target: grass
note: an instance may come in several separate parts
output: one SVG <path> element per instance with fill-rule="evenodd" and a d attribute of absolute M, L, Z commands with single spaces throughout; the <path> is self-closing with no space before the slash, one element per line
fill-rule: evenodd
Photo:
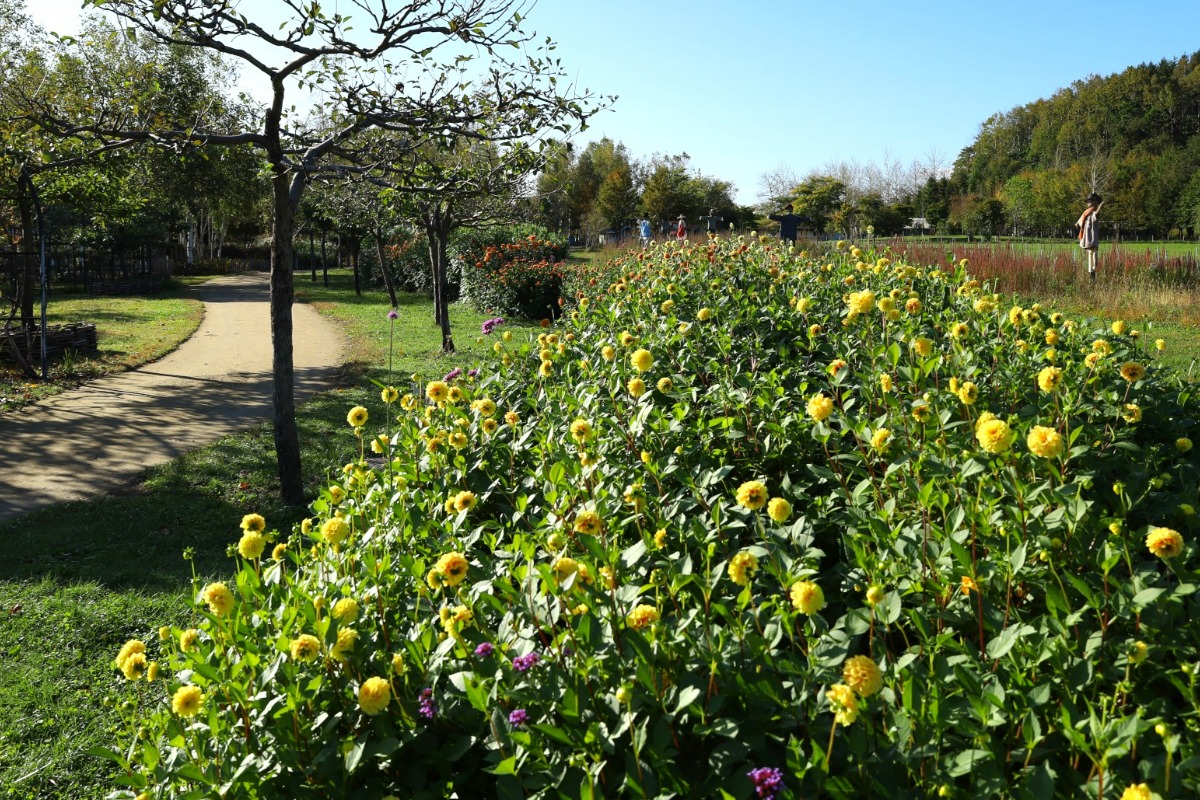
<path fill-rule="evenodd" d="M 96 323 L 98 351 L 92 354 L 72 353 L 51 363 L 49 381 L 31 380 L 4 360 L 0 364 L 0 413 L 32 403 L 107 374 L 123 371 L 160 358 L 175 349 L 199 327 L 203 314 L 202 303 L 187 296 L 186 290 L 179 287 L 157 295 L 145 297 L 102 297 L 83 295 L 70 295 L 54 298 L 48 305 L 48 325 L 82 321 Z"/>
<path fill-rule="evenodd" d="M 59 505 L 0 525 L 7 554 L 0 564 L 0 700 L 0 800 L 39 798 L 92 798 L 106 794 L 114 778 L 108 762 L 84 754 L 89 747 L 109 746 L 119 710 L 104 704 L 124 679 L 110 664 L 119 646 L 130 637 L 152 637 L 160 624 L 185 624 L 190 616 L 193 569 L 201 581 L 231 573 L 226 551 L 236 540 L 243 513 L 262 512 L 271 526 L 286 530 L 301 516 L 278 503 L 271 425 L 265 424 L 215 443 L 148 472 L 144 483 L 127 495 Z M 343 324 L 351 336 L 350 360 L 343 387 L 317 395 L 302 407 L 298 419 L 308 488 L 314 491 L 332 469 L 356 456 L 345 423 L 346 410 L 357 403 L 379 409 L 379 392 L 367 379 L 386 381 L 389 334 L 394 334 L 393 371 L 396 385 L 405 386 L 411 372 L 433 377 L 476 361 L 490 343 L 476 342 L 484 316 L 458 306 L 450 310 L 460 352 L 449 356 L 440 354 L 440 332 L 433 324 L 430 300 L 405 295 L 393 332 L 382 292 L 354 296 L 350 276 L 334 273 L 329 290 L 298 282 L 301 297 Z M 190 563 L 182 558 L 185 547 L 193 552 Z"/>

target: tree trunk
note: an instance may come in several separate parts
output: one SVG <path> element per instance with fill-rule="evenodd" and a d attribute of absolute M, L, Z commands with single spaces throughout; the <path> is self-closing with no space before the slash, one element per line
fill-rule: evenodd
<path fill-rule="evenodd" d="M 362 293 L 360 280 L 359 263 L 360 241 L 357 233 L 355 233 L 350 244 L 350 256 L 353 274 L 354 286 L 356 296 L 361 296 Z"/>
<path fill-rule="evenodd" d="M 434 225 L 427 223 L 425 229 L 431 267 L 431 275 L 433 290 L 434 321 L 439 327 L 442 323 L 442 301 L 443 289 L 439 271 L 438 243 L 439 239 Z"/>
<path fill-rule="evenodd" d="M 311 282 L 315 284 L 317 280 L 317 276 L 315 254 L 314 231 L 311 225 L 309 227 L 309 264 L 311 271 Z"/>
<path fill-rule="evenodd" d="M 446 262 L 448 231 L 439 229 L 437 239 L 437 265 L 435 269 L 437 276 L 438 295 L 436 302 L 439 322 L 443 338 L 443 353 L 451 353 L 456 350 L 452 339 L 450 323 L 448 312 L 448 299 Z"/>
<path fill-rule="evenodd" d="M 22 233 L 23 268 L 18 286 L 18 298 L 20 306 L 21 327 L 28 329 L 35 325 L 34 310 L 34 285 L 35 277 L 38 273 L 38 262 L 34 257 L 34 249 L 36 238 L 32 205 L 33 201 L 32 192 L 26 193 L 25 187 L 21 187 L 18 199 Z M 31 178 L 24 176 L 22 183 L 31 184 Z"/>
<path fill-rule="evenodd" d="M 326 247 L 327 239 L 327 231 L 322 226 L 321 247 L 321 261 L 323 276 L 323 284 L 326 289 L 329 285 L 329 278 Z"/>
<path fill-rule="evenodd" d="M 292 306 L 294 299 L 293 260 L 293 218 L 295 206 L 292 197 L 292 175 L 278 166 L 272 180 L 274 215 L 272 239 L 270 314 L 273 355 L 273 389 L 274 439 L 277 457 L 281 496 L 288 505 L 301 505 L 303 500 L 301 464 L 295 404 L 293 352 L 293 327 Z"/>
<path fill-rule="evenodd" d="M 381 229 L 377 228 L 373 232 L 377 250 L 377 254 L 381 275 L 393 309 L 398 308 L 398 301 L 395 289 L 389 273 L 387 267 L 385 255 L 385 248 L 383 235 Z"/>

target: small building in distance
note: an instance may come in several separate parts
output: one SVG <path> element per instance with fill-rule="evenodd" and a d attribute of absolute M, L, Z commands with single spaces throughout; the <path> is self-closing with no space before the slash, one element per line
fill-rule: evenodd
<path fill-rule="evenodd" d="M 903 227 L 904 234 L 909 235 L 913 234 L 924 235 L 933 232 L 934 228 L 925 217 L 910 218 L 910 224 Z"/>

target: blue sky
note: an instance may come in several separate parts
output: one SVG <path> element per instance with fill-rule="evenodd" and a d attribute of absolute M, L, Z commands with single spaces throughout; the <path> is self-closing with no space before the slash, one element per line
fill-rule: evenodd
<path fill-rule="evenodd" d="M 813 3 L 808 0 L 604 0 L 540 0 L 527 15 L 527 27 L 556 40 L 563 65 L 581 86 L 619 97 L 612 109 L 597 116 L 577 144 L 607 136 L 625 143 L 635 157 L 688 152 L 697 171 L 735 183 L 740 203 L 756 202 L 762 173 L 786 164 L 800 176 L 831 161 L 882 162 L 885 154 L 904 164 L 937 152 L 948 165 L 969 144 L 988 115 L 1034 101 L 1091 74 L 1108 75 L 1138 63 L 1171 59 L 1200 49 L 1200 3 L 1195 0 L 1094 0 L 1090 3 L 1020 0 L 998 3 L 939 0 L 910 3 L 858 0 Z M 79 13 L 79 0 L 32 0 L 31 16 L 45 26 L 67 33 Z"/>

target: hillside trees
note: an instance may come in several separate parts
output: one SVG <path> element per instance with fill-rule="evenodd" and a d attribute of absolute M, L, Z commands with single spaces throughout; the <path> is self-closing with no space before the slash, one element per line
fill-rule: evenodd
<path fill-rule="evenodd" d="M 410 136 L 414 147 L 429 138 L 451 133 L 487 140 L 492 119 L 500 118 L 528 136 L 561 128 L 566 121 L 586 118 L 586 97 L 558 85 L 559 65 L 548 53 L 553 44 L 531 45 L 531 36 L 521 28 L 523 4 L 511 0 L 414 0 L 386 6 L 355 0 L 346 14 L 314 4 L 284 3 L 250 18 L 233 1 L 164 3 L 158 0 L 89 0 L 88 5 L 108 11 L 135 35 L 158 43 L 218 53 L 267 81 L 271 97 L 253 124 L 210 116 L 201 108 L 179 116 L 149 111 L 140 99 L 156 95 L 153 75 L 128 75 L 117 93 L 102 81 L 92 81 L 83 102 L 65 104 L 50 90 L 28 97 L 29 118 L 54 135 L 112 145 L 143 143 L 174 149 L 254 146 L 270 175 L 272 219 L 271 322 L 273 346 L 273 411 L 281 493 L 286 503 L 299 504 L 303 499 L 292 368 L 292 244 L 295 211 L 312 176 L 329 168 L 334 156 L 342 163 L 359 161 L 352 145 L 357 134 L 370 129 L 392 130 Z M 320 112 L 315 123 L 289 110 L 288 101 L 300 88 L 311 93 Z M 463 91 L 476 84 L 482 91 Z"/>

